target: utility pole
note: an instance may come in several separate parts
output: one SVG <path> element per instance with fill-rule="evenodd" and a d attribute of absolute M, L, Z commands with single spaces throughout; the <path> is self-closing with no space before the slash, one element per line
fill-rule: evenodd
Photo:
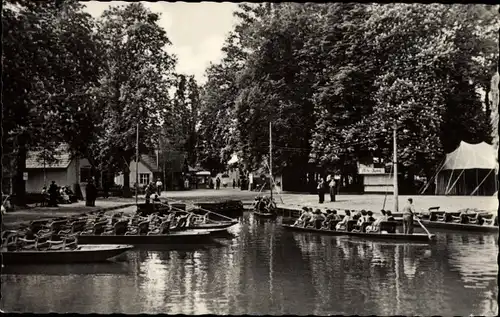
<path fill-rule="evenodd" d="M 270 181 L 270 196 L 272 200 L 273 190 L 273 182 L 272 163 L 272 124 L 273 123 L 269 122 L 269 137 L 270 141 L 269 156 L 269 163 Z"/>
<path fill-rule="evenodd" d="M 393 167 L 394 174 L 393 179 L 394 195 L 394 203 L 393 212 L 396 213 L 398 212 L 398 174 L 397 163 L 398 165 L 397 156 L 397 126 L 395 122 L 394 126 L 393 137 Z"/>
<path fill-rule="evenodd" d="M 137 123 L 136 134 L 136 171 L 135 194 L 136 206 L 138 203 L 138 195 L 139 179 L 138 175 L 139 175 L 138 171 L 139 155 L 139 122 Z"/>

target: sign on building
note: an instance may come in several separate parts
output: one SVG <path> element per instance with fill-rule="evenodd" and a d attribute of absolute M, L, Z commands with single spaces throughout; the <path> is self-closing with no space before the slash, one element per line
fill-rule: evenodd
<path fill-rule="evenodd" d="M 358 172 L 361 175 L 378 174 L 385 174 L 385 168 L 381 168 L 365 167 L 359 167 Z"/>

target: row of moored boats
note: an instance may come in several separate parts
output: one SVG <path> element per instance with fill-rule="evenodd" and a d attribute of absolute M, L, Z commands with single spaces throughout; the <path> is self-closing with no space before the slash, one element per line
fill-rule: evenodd
<path fill-rule="evenodd" d="M 299 218 L 292 224 L 283 224 L 284 228 L 289 230 L 314 232 L 331 235 L 340 235 L 357 236 L 365 238 L 412 241 L 434 241 L 436 237 L 428 232 L 427 227 L 453 230 L 470 231 L 498 232 L 498 217 L 492 213 L 475 209 L 463 209 L 456 212 L 439 211 L 439 207 L 431 207 L 428 212 L 414 214 L 414 227 L 422 227 L 426 233 L 400 232 L 398 230 L 402 223 L 402 214 L 393 214 L 389 211 L 382 210 L 381 215 L 376 216 L 370 211 L 355 211 L 345 210 L 343 214 L 338 214 L 336 210 L 328 210 L 324 212 L 318 209 L 314 213 L 311 208 L 303 207 Z M 277 208 L 271 198 L 265 196 L 256 198 L 253 209 L 256 216 L 263 218 L 275 218 L 277 214 Z"/>
<path fill-rule="evenodd" d="M 165 245 L 178 246 L 202 244 L 208 244 L 214 242 L 213 237 L 227 234 L 230 227 L 238 223 L 237 220 L 213 213 L 207 210 L 200 212 L 201 209 L 186 211 L 164 204 L 156 204 L 155 208 L 146 208 L 151 212 L 145 212 L 145 208 L 138 208 L 138 212 L 133 215 L 127 215 L 122 212 L 109 215 L 104 212 L 94 213 L 86 213 L 69 217 L 64 217 L 47 220 L 37 220 L 16 229 L 2 232 L 2 252 L 4 264 L 19 263 L 50 263 L 98 262 L 113 258 L 128 251 L 138 245 Z"/>

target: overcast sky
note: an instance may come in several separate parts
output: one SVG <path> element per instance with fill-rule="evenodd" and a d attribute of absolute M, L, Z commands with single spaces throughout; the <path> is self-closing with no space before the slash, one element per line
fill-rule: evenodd
<path fill-rule="evenodd" d="M 199 83 L 204 83 L 204 72 L 210 62 L 217 62 L 222 56 L 221 48 L 226 37 L 231 30 L 235 19 L 232 14 L 237 7 L 237 3 L 230 3 L 226 2 L 220 3 L 203 2 L 199 3 L 172 2 L 142 2 L 148 9 L 161 14 L 159 25 L 165 29 L 172 44 L 168 51 L 177 55 L 178 60 L 177 67 L 177 72 L 195 76 Z M 108 2 L 91 1 L 82 3 L 87 7 L 86 11 L 95 17 L 99 17 L 103 12 L 111 6 L 127 5 L 129 2 L 116 1 Z"/>

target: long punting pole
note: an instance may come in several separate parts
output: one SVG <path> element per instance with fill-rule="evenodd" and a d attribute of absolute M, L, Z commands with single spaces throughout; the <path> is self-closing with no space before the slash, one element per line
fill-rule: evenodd
<path fill-rule="evenodd" d="M 394 203 L 393 212 L 396 213 L 398 212 L 398 179 L 397 158 L 397 126 L 398 125 L 394 124 L 393 139 L 393 148 L 394 146 L 393 153 L 393 168 L 394 174 L 393 178 L 394 196 Z"/>
<path fill-rule="evenodd" d="M 139 180 L 138 175 L 139 175 L 138 171 L 139 153 L 139 123 L 137 123 L 136 132 L 136 180 L 135 185 L 136 183 L 135 190 L 135 194 L 136 206 L 138 203 L 138 192 Z"/>
<path fill-rule="evenodd" d="M 269 131 L 270 147 L 269 152 L 270 150 L 269 157 L 270 157 L 269 162 L 270 180 L 270 196 L 272 200 L 273 190 L 273 182 L 272 163 L 272 124 L 273 123 L 269 122 Z"/>

